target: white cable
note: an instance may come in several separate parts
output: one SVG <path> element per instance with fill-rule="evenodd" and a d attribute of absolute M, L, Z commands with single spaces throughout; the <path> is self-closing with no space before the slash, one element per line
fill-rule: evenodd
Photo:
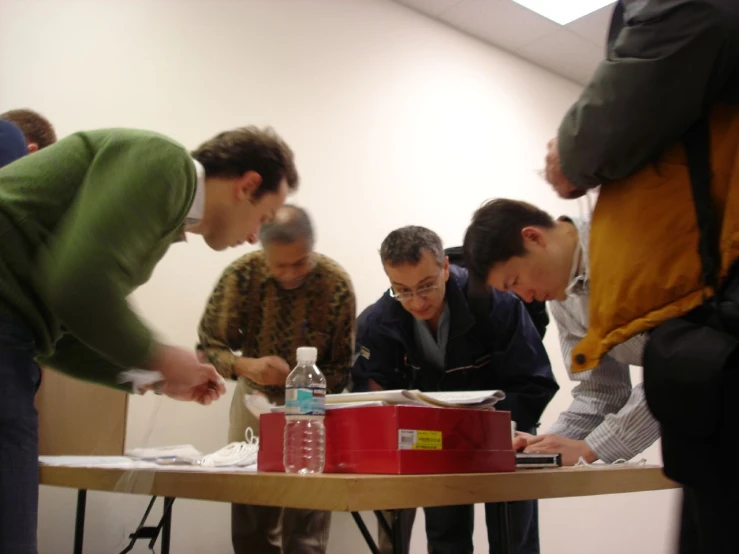
<path fill-rule="evenodd" d="M 199 465 L 206 467 L 250 466 L 256 463 L 259 443 L 259 439 L 254 433 L 252 428 L 248 427 L 245 432 L 245 442 L 234 442 L 215 452 L 204 456 L 198 461 Z"/>
<path fill-rule="evenodd" d="M 151 436 L 154 430 L 155 425 L 158 421 L 158 417 L 159 413 L 162 403 L 162 397 L 155 397 L 155 406 L 153 412 L 149 418 L 149 422 L 147 428 L 144 433 L 142 439 L 138 442 L 144 447 L 148 447 Z"/>
<path fill-rule="evenodd" d="M 646 465 L 647 460 L 643 458 L 639 460 L 634 462 L 630 462 L 627 460 L 622 458 L 615 461 L 609 464 L 592 464 L 588 462 L 581 456 L 575 466 L 591 466 L 595 465 L 597 466 L 620 465 L 636 465 L 641 466 Z"/>

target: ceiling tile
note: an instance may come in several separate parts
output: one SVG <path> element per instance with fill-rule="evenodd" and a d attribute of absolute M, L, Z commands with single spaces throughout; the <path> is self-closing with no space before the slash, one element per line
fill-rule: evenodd
<path fill-rule="evenodd" d="M 515 3 L 511 0 L 465 0 L 442 12 L 437 18 L 457 28 L 507 50 L 516 50 L 542 37 L 557 31 L 561 26 Z"/>
<path fill-rule="evenodd" d="M 517 50 L 517 54 L 537 64 L 583 84 L 587 82 L 595 69 L 604 56 L 602 46 L 597 46 L 585 39 L 561 27 L 558 31 L 541 38 Z"/>
<path fill-rule="evenodd" d="M 605 49 L 605 47 L 611 16 L 615 3 L 600 9 L 570 23 L 565 26 L 566 29 L 591 42 Z"/>
<path fill-rule="evenodd" d="M 464 0 L 395 0 L 398 2 L 426 14 L 433 16 L 437 16 L 444 11 L 458 4 Z"/>

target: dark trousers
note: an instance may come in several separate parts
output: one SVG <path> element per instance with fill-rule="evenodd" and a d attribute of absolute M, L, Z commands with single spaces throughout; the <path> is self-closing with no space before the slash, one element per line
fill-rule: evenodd
<path fill-rule="evenodd" d="M 699 379 L 688 390 L 683 381 L 675 391 L 696 390 L 695 398 L 688 398 L 684 395 L 676 396 L 672 389 L 646 389 L 648 401 L 669 399 L 682 416 L 666 419 L 661 426 L 662 451 L 666 476 L 683 485 L 683 499 L 680 526 L 678 554 L 720 554 L 738 551 L 735 528 L 739 519 L 739 478 L 736 467 L 739 456 L 739 444 L 735 436 L 739 421 L 739 403 L 735 397 L 739 388 L 739 350 L 728 361 L 716 388 L 702 387 Z M 711 419 L 698 429 L 695 424 L 705 413 L 717 413 L 716 420 Z M 650 378 L 650 368 L 645 364 L 645 384 Z M 706 352 L 706 363 L 710 363 L 710 352 Z M 700 369 L 700 360 L 695 363 Z"/>
<path fill-rule="evenodd" d="M 739 518 L 739 508 L 737 504 L 738 496 L 729 494 L 722 486 L 684 487 L 681 520 L 679 548 L 679 554 L 703 554 L 726 553 L 737 551 L 737 545 L 735 527 Z"/>
<path fill-rule="evenodd" d="M 424 508 L 428 549 L 428 554 L 469 554 L 473 553 L 474 505 L 464 505 L 460 506 L 452 506 Z M 537 501 L 510 502 L 510 517 L 511 539 L 516 554 L 539 554 L 538 509 Z M 485 505 L 486 522 L 490 554 L 499 554 L 503 553 L 499 540 L 499 519 L 498 504 L 490 503 Z M 413 510 L 403 522 L 406 522 L 404 542 L 409 545 Z M 389 546 L 389 542 L 381 539 L 381 552 L 390 552 L 382 548 L 383 541 Z"/>
<path fill-rule="evenodd" d="M 688 436 L 678 431 L 674 432 L 663 427 L 663 455 L 668 476 L 683 484 L 683 495 L 678 554 L 713 554 L 734 552 L 738 551 L 735 528 L 739 519 L 739 478 L 736 473 L 737 449 L 734 431 L 725 428 L 723 432 L 703 437 Z M 732 388 L 725 393 L 731 394 L 738 389 Z M 736 421 L 737 417 L 729 417 L 728 421 Z M 696 406 L 700 410 L 700 400 Z"/>
<path fill-rule="evenodd" d="M 0 552 L 18 554 L 37 554 L 38 483 L 38 418 L 34 403 L 34 397 L 40 382 L 40 368 L 34 363 L 35 348 L 33 334 L 23 326 L 0 316 Z"/>

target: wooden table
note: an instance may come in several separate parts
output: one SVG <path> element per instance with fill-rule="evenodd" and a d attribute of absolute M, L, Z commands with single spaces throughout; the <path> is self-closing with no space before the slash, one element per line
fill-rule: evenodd
<path fill-rule="evenodd" d="M 189 472 L 185 470 L 165 471 L 41 466 L 40 471 L 40 484 L 78 489 L 78 514 L 75 538 L 75 553 L 81 553 L 84 528 L 84 506 L 86 490 L 95 490 L 165 497 L 165 515 L 158 529 L 166 526 L 162 553 L 168 536 L 168 526 L 173 498 L 181 498 L 319 510 L 352 512 L 371 551 L 376 552 L 376 547 L 358 512 L 388 510 L 394 511 L 392 534 L 396 552 L 402 552 L 399 509 L 407 508 L 484 503 L 627 493 L 677 488 L 676 484 L 665 477 L 660 467 L 619 466 L 562 468 L 549 470 L 520 470 L 514 473 L 425 475 L 366 475 L 328 474 L 309 476 L 273 473 L 217 473 Z M 507 516 L 504 509 L 501 514 L 502 522 L 506 524 Z"/>

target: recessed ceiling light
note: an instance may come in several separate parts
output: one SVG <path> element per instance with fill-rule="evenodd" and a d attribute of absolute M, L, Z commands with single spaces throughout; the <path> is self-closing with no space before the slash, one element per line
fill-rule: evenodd
<path fill-rule="evenodd" d="M 565 25 L 586 15 L 613 3 L 613 0 L 512 0 L 515 2 L 561 25 Z"/>

